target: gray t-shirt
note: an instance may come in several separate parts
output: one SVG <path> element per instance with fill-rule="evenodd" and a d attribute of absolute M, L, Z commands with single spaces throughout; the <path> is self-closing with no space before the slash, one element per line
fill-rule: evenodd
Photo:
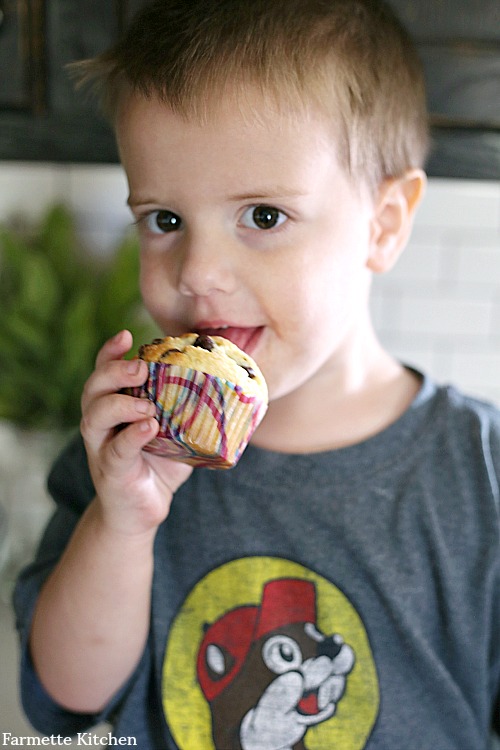
<path fill-rule="evenodd" d="M 362 750 L 486 750 L 492 728 L 499 724 L 500 652 L 499 529 L 500 411 L 424 378 L 421 390 L 407 412 L 386 430 L 359 444 L 330 452 L 291 455 L 248 448 L 237 467 L 227 472 L 197 469 L 176 495 L 169 518 L 157 531 L 150 637 L 138 669 L 99 718 L 64 712 L 49 699 L 34 674 L 26 645 L 31 614 L 39 587 L 54 565 L 93 492 L 81 440 L 74 441 L 52 471 L 49 485 L 58 506 L 33 565 L 23 573 L 14 599 L 24 648 L 22 667 L 22 694 L 26 712 L 40 732 L 65 735 L 86 731 L 95 722 L 108 718 L 114 725 L 114 736 L 145 750 Z"/>

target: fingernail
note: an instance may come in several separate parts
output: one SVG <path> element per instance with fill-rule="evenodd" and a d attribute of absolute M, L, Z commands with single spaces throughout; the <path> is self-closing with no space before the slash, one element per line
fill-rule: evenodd
<path fill-rule="evenodd" d="M 128 363 L 127 368 L 127 373 L 131 375 L 136 375 L 139 373 L 141 366 L 141 360 L 136 359 L 138 360 L 132 360 Z"/>
<path fill-rule="evenodd" d="M 135 406 L 137 412 L 144 414 L 152 414 L 156 411 L 153 403 L 147 400 L 143 399 L 137 399 Z"/>
<path fill-rule="evenodd" d="M 149 420 L 144 420 L 139 423 L 139 427 L 140 431 L 145 433 L 146 432 L 150 431 L 152 427 L 152 422 Z"/>

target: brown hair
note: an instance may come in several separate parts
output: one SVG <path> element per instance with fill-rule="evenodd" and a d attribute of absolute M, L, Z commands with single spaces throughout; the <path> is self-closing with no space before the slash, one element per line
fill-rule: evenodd
<path fill-rule="evenodd" d="M 265 97 L 279 107 L 319 106 L 338 127 L 341 163 L 353 177 L 364 177 L 373 187 L 385 178 L 401 176 L 408 168 L 423 166 L 428 150 L 428 130 L 422 69 L 413 43 L 387 3 L 382 0 L 187 0 L 156 0 L 145 7 L 134 19 L 123 38 L 110 50 L 97 58 L 77 64 L 82 79 L 94 81 L 101 90 L 105 109 L 112 119 L 123 91 L 129 89 L 147 97 L 158 97 L 176 112 L 188 117 L 203 118 L 222 96 L 247 84 L 259 87 Z"/>

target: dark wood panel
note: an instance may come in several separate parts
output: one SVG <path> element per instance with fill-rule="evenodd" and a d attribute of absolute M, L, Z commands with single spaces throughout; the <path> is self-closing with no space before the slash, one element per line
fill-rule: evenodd
<path fill-rule="evenodd" d="M 60 0 L 56 2 L 47 2 L 46 19 L 46 31 L 48 43 L 48 62 L 50 86 L 50 111 L 52 115 L 77 110 L 95 110 L 95 105 L 84 98 L 80 92 L 75 91 L 74 83 L 68 73 L 67 65 L 75 60 L 92 57 L 106 49 L 119 34 L 119 18 L 115 3 L 105 2 L 101 0 Z"/>
<path fill-rule="evenodd" d="M 441 0 L 434 2 L 407 0 L 389 0 L 415 40 L 425 69 L 429 109 L 432 127 L 433 147 L 427 167 L 428 173 L 432 176 L 490 179 L 500 180 L 500 0 Z"/>
<path fill-rule="evenodd" d="M 145 4 L 144 0 L 117 0 L 121 7 L 121 11 L 124 25 L 130 22 L 132 18 L 140 9 Z"/>
<path fill-rule="evenodd" d="M 428 164 L 428 173 L 435 176 L 500 179 L 500 52 L 492 45 L 469 41 L 444 44 L 422 44 L 420 50 L 426 72 L 428 92 L 428 102 L 431 119 L 434 148 Z"/>
<path fill-rule="evenodd" d="M 24 111 L 30 114 L 39 115 L 45 111 L 46 103 L 46 48 L 44 40 L 44 0 L 3 0 L 0 4 L 0 110 Z"/>
<path fill-rule="evenodd" d="M 116 162 L 117 154 L 111 130 L 98 111 L 96 104 L 89 96 L 76 91 L 66 65 L 76 60 L 93 56 L 104 50 L 118 37 L 125 13 L 125 0 L 36 0 L 17 0 L 18 3 L 37 3 L 43 7 L 45 48 L 44 65 L 48 84 L 44 93 L 44 106 L 34 113 L 31 107 L 0 107 L 0 160 L 37 160 L 71 162 Z M 4 67 L 9 77 L 15 67 L 11 61 Z M 2 37 L 0 28 L 0 51 L 2 48 Z M 4 88 L 0 78 L 0 92 Z"/>
<path fill-rule="evenodd" d="M 500 32 L 500 5 L 499 0 L 389 0 L 401 19 L 411 31 L 418 40 L 445 40 L 461 38 L 468 39 L 498 41 Z"/>
<path fill-rule="evenodd" d="M 432 177 L 492 180 L 500 180 L 500 136 L 495 132 L 482 131 L 476 132 L 467 130 L 455 129 L 434 128 L 432 132 L 433 146 L 427 167 L 427 173 Z"/>
<path fill-rule="evenodd" d="M 34 121 L 11 112 L 3 114 L 0 119 L 0 161 L 48 161 L 74 163 L 115 163 L 118 159 L 113 133 L 106 123 L 96 114 L 89 114 L 83 108 L 81 112 L 61 114 L 56 118 L 40 118 Z"/>
<path fill-rule="evenodd" d="M 466 126 L 487 129 L 500 129 L 500 48 L 476 43 L 470 41 L 452 43 L 445 45 L 429 44 L 420 46 L 421 54 L 426 72 L 429 109 L 434 118 L 436 124 Z"/>

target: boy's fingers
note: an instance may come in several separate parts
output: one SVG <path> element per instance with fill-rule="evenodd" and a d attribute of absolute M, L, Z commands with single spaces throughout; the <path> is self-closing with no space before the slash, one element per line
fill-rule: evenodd
<path fill-rule="evenodd" d="M 86 441 L 93 444 L 101 444 L 111 430 L 123 424 L 132 423 L 146 420 L 155 416 L 155 405 L 147 399 L 140 399 L 123 394 L 116 393 L 111 395 L 96 399 L 83 412 L 81 423 L 81 434 Z"/>
<path fill-rule="evenodd" d="M 132 334 L 127 330 L 122 330 L 104 344 L 98 353 L 96 359 L 96 367 L 99 367 L 105 363 L 115 359 L 120 359 L 131 349 L 133 342 Z"/>
<path fill-rule="evenodd" d="M 155 418 L 150 418 L 128 426 L 116 434 L 109 442 L 102 454 L 102 469 L 109 476 L 123 475 L 124 471 L 129 470 L 130 462 L 137 458 L 138 454 L 146 444 L 150 442 L 155 436 L 160 426 Z"/>
<path fill-rule="evenodd" d="M 107 394 L 115 393 L 126 387 L 141 386 L 147 378 L 148 370 L 147 365 L 143 360 L 120 360 L 105 362 L 92 373 L 85 384 L 82 395 L 82 410 L 86 410 L 86 405 L 96 399 Z"/>

